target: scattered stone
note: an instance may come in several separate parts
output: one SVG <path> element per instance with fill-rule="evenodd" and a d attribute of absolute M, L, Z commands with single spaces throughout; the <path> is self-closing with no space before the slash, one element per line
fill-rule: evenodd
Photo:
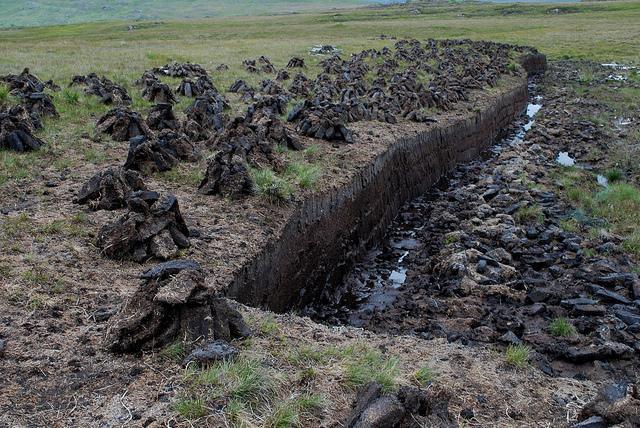
<path fill-rule="evenodd" d="M 130 258 L 137 262 L 141 262 L 151 257 L 166 258 L 174 257 L 178 250 L 189 246 L 189 230 L 184 221 L 179 209 L 177 200 L 175 196 L 169 195 L 160 198 L 156 192 L 135 192 L 127 200 L 129 211 L 118 219 L 103 226 L 100 231 L 97 241 L 97 246 L 106 257 L 114 259 L 123 259 Z"/>
<path fill-rule="evenodd" d="M 234 82 L 229 88 L 229 92 L 236 93 L 253 93 L 254 89 L 250 86 L 243 80 L 239 79 Z"/>
<path fill-rule="evenodd" d="M 59 116 L 51 97 L 47 94 L 42 92 L 33 92 L 33 93 L 22 95 L 22 101 L 27 109 L 32 115 L 35 114 L 42 118 L 47 117 L 58 118 Z"/>
<path fill-rule="evenodd" d="M 0 339 L 0 358 L 4 358 L 6 350 L 7 345 L 7 341 L 4 339 Z"/>
<path fill-rule="evenodd" d="M 206 366 L 219 361 L 226 361 L 233 360 L 239 353 L 238 349 L 234 347 L 224 340 L 216 340 L 206 344 L 195 349 L 183 360 L 182 365 L 187 366 L 191 363 L 195 363 L 200 366 Z"/>
<path fill-rule="evenodd" d="M 283 70 L 278 71 L 276 78 L 277 81 L 283 81 L 288 80 L 290 79 L 290 75 L 288 71 L 283 69 Z"/>
<path fill-rule="evenodd" d="M 105 133 L 109 135 L 116 141 L 127 141 L 140 136 L 147 138 L 153 138 L 153 133 L 140 114 L 127 108 L 118 107 L 109 111 L 99 119 L 96 125 L 96 131 L 100 133 Z"/>
<path fill-rule="evenodd" d="M 127 199 L 134 192 L 147 190 L 142 178 L 138 172 L 121 168 L 109 167 L 90 178 L 88 182 L 83 185 L 73 203 L 82 204 L 87 204 L 93 210 L 113 210 L 125 207 Z"/>
<path fill-rule="evenodd" d="M 205 284 L 205 276 L 201 269 L 186 266 L 175 274 L 145 280 L 131 298 L 127 300 L 107 330 L 106 346 L 114 352 L 137 352 L 163 346 L 172 342 L 178 338 L 189 341 L 198 340 L 220 340 L 229 341 L 236 338 L 244 338 L 251 334 L 240 313 L 232 307 L 228 300 L 216 296 L 213 290 Z"/>

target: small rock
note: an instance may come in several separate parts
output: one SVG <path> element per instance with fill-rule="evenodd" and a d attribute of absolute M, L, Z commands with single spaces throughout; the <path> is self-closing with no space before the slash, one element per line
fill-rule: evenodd
<path fill-rule="evenodd" d="M 598 416 L 592 416 L 592 417 L 571 426 L 571 428 L 607 428 L 607 425 L 602 417 Z"/>
<path fill-rule="evenodd" d="M 208 365 L 214 362 L 234 359 L 239 353 L 238 349 L 234 347 L 227 342 L 222 340 L 217 340 L 194 349 L 183 361 L 183 365 L 187 365 L 190 363 L 194 362 L 202 366 Z"/>

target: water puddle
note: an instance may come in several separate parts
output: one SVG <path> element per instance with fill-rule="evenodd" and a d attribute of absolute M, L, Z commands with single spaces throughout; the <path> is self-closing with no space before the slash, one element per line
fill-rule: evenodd
<path fill-rule="evenodd" d="M 556 158 L 556 162 L 562 166 L 569 167 L 574 166 L 575 164 L 575 159 L 570 156 L 568 152 L 560 152 Z"/>
<path fill-rule="evenodd" d="M 631 119 L 621 117 L 614 119 L 614 125 L 618 126 L 618 127 L 631 125 L 633 123 Z"/>
<path fill-rule="evenodd" d="M 608 187 L 608 180 L 605 176 L 598 174 L 596 178 L 597 178 L 597 183 L 602 186 L 604 187 Z"/>
<path fill-rule="evenodd" d="M 614 62 L 612 63 L 605 63 L 601 64 L 602 67 L 611 68 L 624 71 L 637 69 L 638 67 L 621 64 L 619 64 Z"/>

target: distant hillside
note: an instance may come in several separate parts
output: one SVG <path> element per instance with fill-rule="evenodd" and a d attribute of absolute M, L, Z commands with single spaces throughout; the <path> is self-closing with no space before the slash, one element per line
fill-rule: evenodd
<path fill-rule="evenodd" d="M 188 19 L 193 19 L 222 16 L 277 14 L 324 10 L 340 7 L 348 7 L 389 2 L 388 0 L 0 0 L 0 27 L 21 26 L 33 26 L 72 23 L 118 20 Z"/>

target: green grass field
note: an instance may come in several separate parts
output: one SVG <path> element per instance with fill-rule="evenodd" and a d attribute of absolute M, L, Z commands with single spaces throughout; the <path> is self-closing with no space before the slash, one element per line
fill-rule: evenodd
<path fill-rule="evenodd" d="M 380 47 L 390 42 L 374 38 L 382 33 L 399 37 L 470 38 L 533 45 L 553 59 L 563 58 L 590 59 L 597 61 L 640 61 L 640 1 L 586 3 L 565 5 L 480 5 L 420 6 L 421 15 L 410 12 L 417 6 L 398 6 L 375 9 L 360 9 L 285 16 L 251 17 L 180 21 L 161 23 L 138 23 L 136 30 L 128 31 L 129 22 L 92 23 L 50 27 L 0 30 L 0 73 L 17 72 L 27 65 L 44 78 L 68 79 L 71 75 L 93 71 L 118 76 L 138 77 L 143 70 L 171 59 L 195 61 L 207 66 L 223 62 L 233 66 L 245 58 L 265 54 L 281 66 L 292 55 L 306 54 L 310 46 L 321 43 L 334 44 L 350 52 L 370 47 Z M 562 13 L 552 13 L 557 8 Z"/>
<path fill-rule="evenodd" d="M 321 2 L 314 0 L 234 0 L 124 0 L 107 2 L 95 0 L 42 0 L 18 1 L 0 0 L 0 27 L 25 26 L 34 26 L 119 20 L 198 19 L 214 17 L 248 15 L 287 14 L 358 6 L 380 2 L 378 0 L 325 0 Z"/>

